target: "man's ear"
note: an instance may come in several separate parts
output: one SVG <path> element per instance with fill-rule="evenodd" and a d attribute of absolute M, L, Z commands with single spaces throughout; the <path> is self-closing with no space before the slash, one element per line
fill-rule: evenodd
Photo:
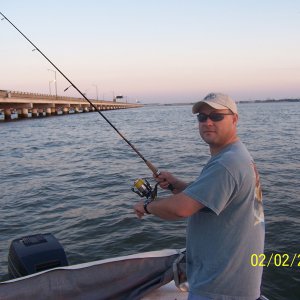
<path fill-rule="evenodd" d="M 239 118 L 237 114 L 234 114 L 233 119 L 234 124 L 236 125 L 238 122 L 238 120 Z"/>

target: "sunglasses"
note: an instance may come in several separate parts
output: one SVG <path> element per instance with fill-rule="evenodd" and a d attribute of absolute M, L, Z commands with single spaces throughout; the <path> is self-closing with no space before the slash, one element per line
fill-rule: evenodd
<path fill-rule="evenodd" d="M 203 113 L 199 113 L 197 116 L 199 122 L 206 122 L 208 118 L 212 121 L 215 122 L 221 121 L 223 120 L 225 115 L 233 115 L 233 113 L 217 113 L 213 112 L 208 115 Z"/>

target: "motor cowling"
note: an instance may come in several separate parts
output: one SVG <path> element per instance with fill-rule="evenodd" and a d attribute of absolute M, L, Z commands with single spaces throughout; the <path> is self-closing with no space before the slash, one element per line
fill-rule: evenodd
<path fill-rule="evenodd" d="M 10 278 L 16 278 L 39 272 L 57 267 L 66 266 L 68 265 L 67 257 L 63 248 L 59 242 L 50 232 L 46 234 L 37 234 L 18 238 L 12 241 L 9 249 L 8 260 L 8 273 Z"/>

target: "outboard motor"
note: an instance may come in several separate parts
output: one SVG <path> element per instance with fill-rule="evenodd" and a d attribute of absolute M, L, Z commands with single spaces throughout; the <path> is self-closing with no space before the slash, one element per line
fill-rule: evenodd
<path fill-rule="evenodd" d="M 8 271 L 10 279 L 20 277 L 50 269 L 68 265 L 68 263 L 64 249 L 55 237 L 50 233 L 46 234 L 39 234 L 22 237 L 14 240 L 12 242 L 9 249 L 8 262 Z"/>

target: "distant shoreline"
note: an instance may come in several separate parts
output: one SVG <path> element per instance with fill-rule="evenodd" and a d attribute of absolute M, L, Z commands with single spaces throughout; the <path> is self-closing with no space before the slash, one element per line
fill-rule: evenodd
<path fill-rule="evenodd" d="M 243 104 L 266 103 L 273 103 L 292 102 L 300 102 L 300 98 L 296 99 L 281 99 L 275 100 L 277 99 L 256 100 L 250 100 L 238 101 L 237 104 Z M 195 103 L 191 102 L 187 102 L 189 103 L 143 103 L 143 105 L 148 106 L 155 106 L 159 105 L 164 106 L 175 106 L 188 105 L 192 105 Z"/>
<path fill-rule="evenodd" d="M 273 99 L 261 100 L 249 100 L 237 102 L 240 104 L 247 103 L 267 103 L 272 102 L 272 103 L 276 102 L 274 103 L 281 102 L 300 102 L 300 98 L 298 99 L 281 99 L 277 100 Z"/>

